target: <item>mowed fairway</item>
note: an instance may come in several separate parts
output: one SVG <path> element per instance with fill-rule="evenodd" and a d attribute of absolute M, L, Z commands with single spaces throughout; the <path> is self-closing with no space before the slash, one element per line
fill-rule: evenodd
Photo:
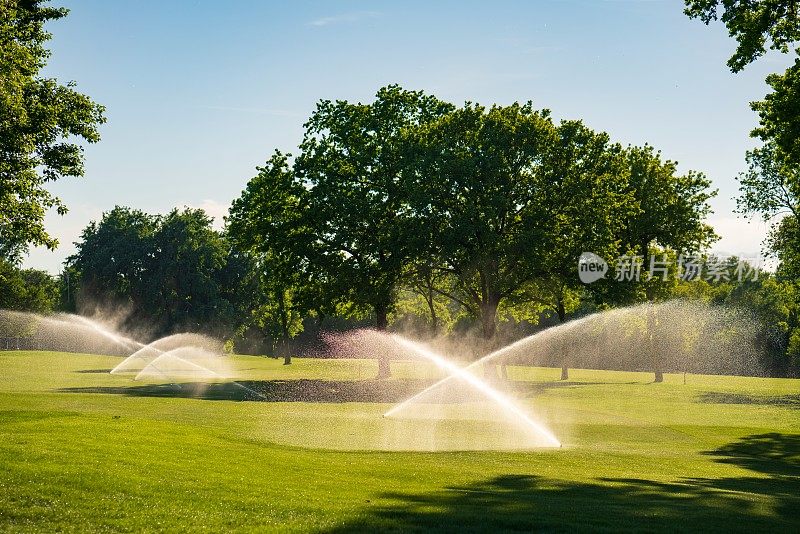
<path fill-rule="evenodd" d="M 573 370 L 569 383 L 556 382 L 560 369 L 510 368 L 511 388 L 565 443 L 561 450 L 428 452 L 380 451 L 391 423 L 380 416 L 388 407 L 433 380 L 433 371 L 407 361 L 393 364 L 396 378 L 378 383 L 370 379 L 378 369 L 374 361 L 297 359 L 290 367 L 266 358 L 236 357 L 241 383 L 262 393 L 258 401 L 239 386 L 181 387 L 148 385 L 106 373 L 121 359 L 114 357 L 45 352 L 0 352 L 0 529 L 62 531 L 111 530 L 273 530 L 287 531 L 414 530 L 469 531 L 525 530 L 712 530 L 800 529 L 800 381 L 732 377 L 668 376 L 665 384 L 651 384 L 649 374 Z"/>

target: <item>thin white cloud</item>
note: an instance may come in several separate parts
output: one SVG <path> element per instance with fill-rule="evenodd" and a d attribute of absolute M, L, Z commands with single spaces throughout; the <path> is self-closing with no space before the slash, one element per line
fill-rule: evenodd
<path fill-rule="evenodd" d="M 203 209 L 206 213 L 208 215 L 214 219 L 213 227 L 219 230 L 223 228 L 224 224 L 224 218 L 228 213 L 229 205 L 212 199 L 205 199 L 198 203 L 186 203 L 185 206 L 196 209 Z"/>
<path fill-rule="evenodd" d="M 712 247 L 712 251 L 722 256 L 736 255 L 743 258 L 768 260 L 763 257 L 762 244 L 769 231 L 770 225 L 757 218 L 752 220 L 734 216 L 719 216 L 710 218 L 707 222 L 713 227 L 720 238 Z M 765 261 L 766 267 L 774 267 L 771 261 Z"/>
<path fill-rule="evenodd" d="M 364 20 L 378 18 L 381 14 L 375 11 L 358 11 L 337 15 L 318 18 L 308 23 L 311 26 L 320 27 L 344 23 L 355 23 Z"/>

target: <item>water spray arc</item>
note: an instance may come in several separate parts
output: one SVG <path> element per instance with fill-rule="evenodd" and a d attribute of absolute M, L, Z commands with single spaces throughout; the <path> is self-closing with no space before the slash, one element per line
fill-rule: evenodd
<path fill-rule="evenodd" d="M 579 326 L 583 322 L 588 320 L 592 317 L 589 316 L 537 333 L 519 340 L 494 351 L 482 357 L 463 368 L 455 367 L 473 377 L 469 370 L 480 367 L 501 356 L 510 353 L 524 345 L 531 343 L 537 336 L 552 335 L 558 331 L 557 333 L 565 333 Z M 455 379 L 461 377 L 459 373 L 450 372 L 449 374 L 393 408 L 390 412 L 395 412 L 400 410 L 405 406 L 414 402 L 435 390 L 440 388 Z"/>
<path fill-rule="evenodd" d="M 28 338 L 36 339 L 36 350 L 65 350 L 73 352 L 115 355 L 126 355 L 124 359 L 111 370 L 110 374 L 136 373 L 133 379 L 138 380 L 149 378 L 173 382 L 186 379 L 231 380 L 229 361 L 222 354 L 222 347 L 219 341 L 200 334 L 184 333 L 167 336 L 148 344 L 141 343 L 117 331 L 103 323 L 87 317 L 62 313 L 47 315 L 7 310 L 0 310 L 0 336 Z M 257 397 L 264 398 L 262 394 L 237 382 L 229 382 Z"/>
<path fill-rule="evenodd" d="M 143 347 L 145 345 L 132 339 L 113 332 L 99 324 L 97 321 L 93 321 L 84 316 L 68 314 L 64 316 L 68 322 L 75 322 L 93 330 L 104 337 L 129 349 L 138 349 Z"/>
<path fill-rule="evenodd" d="M 217 353 L 221 351 L 221 346 L 217 341 L 204 335 L 189 333 L 179 333 L 160 338 L 146 345 L 139 344 L 140 348 L 121 362 L 111 370 L 111 374 L 117 374 L 140 371 L 166 352 L 183 347 L 193 347 Z"/>
<path fill-rule="evenodd" d="M 758 375 L 764 372 L 755 341 L 758 337 L 759 322 L 739 310 L 690 301 L 675 300 L 656 304 L 644 304 L 599 312 L 538 332 L 499 349 L 466 366 L 466 371 L 503 358 L 520 357 L 529 363 L 549 367 L 566 365 L 590 369 L 653 370 L 657 367 L 669 372 Z M 432 392 L 445 386 L 458 376 L 450 373 L 397 407 L 413 403 Z M 653 340 L 652 346 L 645 352 L 641 346 L 644 335 Z M 655 326 L 647 319 L 656 317 Z M 716 354 L 726 354 L 726 358 L 720 359 Z"/>
<path fill-rule="evenodd" d="M 135 376 L 134 381 L 138 381 L 157 376 L 166 381 L 173 381 L 178 377 L 175 369 L 164 368 L 171 363 L 177 362 L 185 368 L 179 371 L 180 378 L 229 380 L 231 377 L 208 367 L 201 365 L 187 357 L 182 357 L 181 354 L 196 351 L 206 352 L 201 349 L 193 347 L 183 347 L 164 352 L 152 361 Z M 267 398 L 257 391 L 233 380 L 231 384 L 251 394 L 263 399 Z M 210 353 L 203 355 L 207 358 L 224 358 Z M 174 384 L 180 388 L 180 384 Z"/>
<path fill-rule="evenodd" d="M 533 433 L 542 437 L 550 447 L 561 447 L 561 443 L 551 431 L 541 424 L 532 419 L 510 398 L 493 388 L 466 369 L 462 368 L 443 357 L 431 351 L 424 346 L 395 334 L 391 337 L 400 345 L 427 359 L 450 374 L 450 376 L 462 380 L 484 396 L 517 418 Z M 385 412 L 384 417 L 393 417 L 407 405 L 408 400 Z"/>
<path fill-rule="evenodd" d="M 215 354 L 199 344 L 213 345 L 215 341 L 196 334 L 177 334 L 162 338 L 148 345 L 144 346 L 111 370 L 111 374 L 117 374 L 130 371 L 137 371 L 133 367 L 137 360 L 144 362 L 144 366 L 139 370 L 133 380 L 138 381 L 145 380 L 149 378 L 158 378 L 172 382 L 177 379 L 189 378 L 195 379 L 229 380 L 232 376 L 219 367 L 216 371 L 212 367 L 219 366 L 224 356 Z M 233 380 L 231 384 L 260 398 L 267 398 L 259 392 Z M 176 346 L 169 350 L 162 350 L 159 346 Z M 170 364 L 179 364 L 180 369 L 169 368 Z M 205 365 L 198 364 L 198 358 L 202 361 Z M 191 340 L 194 344 L 183 344 Z"/>
<path fill-rule="evenodd" d="M 97 352 L 123 354 L 142 347 L 142 344 L 117 332 L 97 321 L 78 315 L 63 313 L 49 315 L 0 309 L 0 337 L 26 339 L 31 346 L 46 350 L 65 350 L 73 352 Z"/>

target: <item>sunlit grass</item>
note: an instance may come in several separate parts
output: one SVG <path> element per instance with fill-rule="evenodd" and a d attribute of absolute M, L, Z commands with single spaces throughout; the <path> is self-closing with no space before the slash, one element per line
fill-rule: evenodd
<path fill-rule="evenodd" d="M 261 402 L 142 396 L 118 393 L 135 384 L 130 377 L 106 374 L 120 358 L 56 353 L 0 352 L 0 528 L 39 530 L 252 530 L 421 529 L 461 530 L 606 528 L 727 530 L 745 528 L 797 529 L 800 513 L 800 414 L 798 381 L 789 380 L 701 376 L 668 375 L 665 384 L 652 384 L 650 374 L 573 370 L 568 384 L 558 383 L 558 369 L 510 368 L 513 390 L 566 444 L 559 450 L 456 452 L 385 452 L 366 450 L 385 443 L 386 423 L 380 416 L 392 404 L 377 402 Z M 376 361 L 296 359 L 290 367 L 268 358 L 237 357 L 235 362 L 241 381 L 272 384 L 301 381 L 336 388 L 343 382 L 371 381 L 377 371 Z M 437 378 L 437 370 L 411 362 L 394 362 L 396 379 L 384 385 Z M 77 388 L 119 388 L 106 392 L 75 392 Z"/>

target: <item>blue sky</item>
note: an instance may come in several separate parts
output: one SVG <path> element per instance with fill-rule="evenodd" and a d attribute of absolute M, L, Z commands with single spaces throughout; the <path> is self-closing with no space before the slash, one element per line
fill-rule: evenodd
<path fill-rule="evenodd" d="M 221 222 L 224 211 L 275 148 L 292 151 L 301 139 L 303 123 L 319 98 L 369 101 L 379 87 L 393 82 L 458 103 L 468 100 L 489 104 L 532 100 L 538 108 L 550 108 L 556 118 L 579 118 L 623 143 L 652 144 L 685 169 L 703 170 L 720 190 L 710 221 L 723 238 L 714 250 L 751 256 L 758 253 L 766 228 L 763 223 L 743 221 L 732 213 L 737 187 L 734 177 L 744 168 L 744 152 L 756 144 L 748 135 L 757 119 L 747 104 L 766 95 L 765 74 L 784 69 L 789 59 L 773 53 L 736 75 L 724 65 L 735 46 L 720 23 L 709 27 L 683 16 L 681 0 L 579 0 L 512 2 L 378 2 L 134 1 L 56 1 L 72 10 L 68 17 L 51 24 L 53 56 L 45 73 L 62 81 L 77 80 L 79 89 L 107 107 L 108 123 L 101 128 L 102 142 L 86 147 L 86 177 L 62 179 L 51 187 L 71 208 L 67 216 L 48 215 L 48 228 L 62 243 L 55 252 L 33 249 L 25 265 L 57 272 L 83 227 L 117 204 L 163 213 L 176 206 L 204 207 Z"/>

